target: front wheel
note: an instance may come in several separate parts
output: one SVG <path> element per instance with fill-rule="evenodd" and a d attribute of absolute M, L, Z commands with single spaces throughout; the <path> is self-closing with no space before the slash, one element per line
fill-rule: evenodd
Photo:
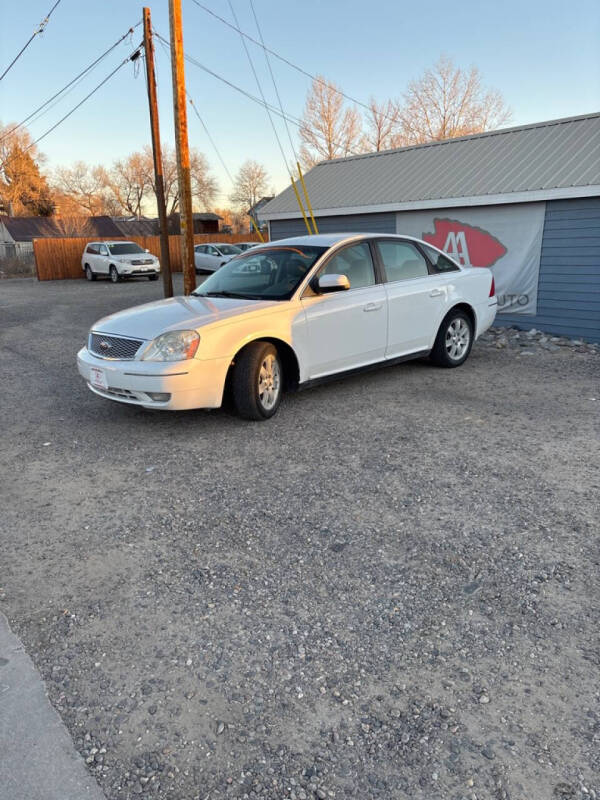
<path fill-rule="evenodd" d="M 458 367 L 465 362 L 470 352 L 473 341 L 473 323 L 465 311 L 458 309 L 449 312 L 443 321 L 438 332 L 435 343 L 430 355 L 431 361 L 436 365 L 448 368 Z"/>
<path fill-rule="evenodd" d="M 239 416 L 246 419 L 258 421 L 268 419 L 276 413 L 281 400 L 283 381 L 283 373 L 280 360 L 276 348 L 268 342 L 258 341 L 250 344 L 236 357 L 232 377 L 232 391 L 234 407 Z"/>
<path fill-rule="evenodd" d="M 92 281 L 96 280 L 96 276 L 91 269 L 90 265 L 86 265 L 85 268 L 85 276 L 88 281 Z"/>
<path fill-rule="evenodd" d="M 110 278 L 110 279 L 113 283 L 117 283 L 119 280 L 119 274 L 115 266 L 111 264 L 109 272 Z"/>

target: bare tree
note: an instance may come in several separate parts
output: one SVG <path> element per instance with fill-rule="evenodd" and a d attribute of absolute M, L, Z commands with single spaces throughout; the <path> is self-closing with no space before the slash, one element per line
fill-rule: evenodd
<path fill-rule="evenodd" d="M 428 141 L 439 140 L 472 134 L 496 128 L 509 121 L 511 114 L 501 94 L 494 90 L 484 88 L 479 70 L 473 66 L 467 72 L 456 66 L 448 56 L 442 56 L 433 67 L 427 70 L 420 78 L 409 83 L 404 98 L 405 102 L 401 114 L 401 130 L 406 144 L 416 144 Z"/>
<path fill-rule="evenodd" d="M 192 195 L 195 205 L 206 210 L 210 208 L 217 194 L 218 188 L 217 182 L 211 174 L 209 165 L 204 155 L 194 148 L 190 148 L 190 160 L 192 191 Z M 179 207 L 179 195 L 176 156 L 174 148 L 165 145 L 162 152 L 163 160 L 163 177 L 165 197 L 168 215 L 175 213 Z M 147 180 L 147 195 L 155 194 L 154 173 L 152 151 L 150 147 L 146 146 L 140 155 Z"/>
<path fill-rule="evenodd" d="M 57 189 L 77 202 L 82 213 L 90 216 L 101 215 L 118 215 L 122 210 L 120 204 L 110 189 L 110 183 L 106 169 L 101 166 L 91 166 L 79 160 L 71 167 L 60 167 L 55 170 L 54 177 L 54 183 Z"/>
<path fill-rule="evenodd" d="M 0 125 L 0 199 L 6 208 L 10 203 L 15 214 L 30 216 L 38 215 L 47 216 L 52 215 L 54 210 L 52 194 L 46 178 L 42 173 L 40 167 L 45 159 L 32 144 L 31 137 L 25 129 L 14 130 L 15 124 L 4 126 Z"/>
<path fill-rule="evenodd" d="M 402 146 L 404 141 L 401 129 L 401 107 L 397 101 L 389 100 L 379 103 L 372 97 L 369 103 L 369 110 L 366 114 L 367 131 L 364 137 L 363 144 L 364 149 L 368 151 L 380 151 Z"/>
<path fill-rule="evenodd" d="M 123 212 L 140 217 L 144 199 L 151 187 L 149 180 L 148 171 L 144 152 L 134 152 L 124 159 L 115 161 L 111 168 L 106 173 L 106 187 L 112 194 Z"/>
<path fill-rule="evenodd" d="M 242 206 L 246 210 L 254 206 L 259 199 L 265 194 L 269 179 L 268 173 L 264 167 L 255 161 L 251 160 L 247 160 L 241 167 L 238 172 L 235 180 L 234 189 L 230 197 L 231 202 L 238 206 Z"/>
<path fill-rule="evenodd" d="M 222 227 L 229 227 L 234 234 L 247 232 L 249 223 L 248 217 L 243 211 L 233 208 L 225 207 L 227 208 L 214 208 L 214 213 L 222 217 Z"/>
<path fill-rule="evenodd" d="M 322 160 L 328 160 L 349 155 L 354 151 L 361 149 L 361 117 L 355 107 L 344 107 L 344 99 L 339 89 L 333 82 L 325 80 L 322 76 L 318 76 L 313 82 L 306 100 L 304 112 L 300 128 L 301 149 L 300 154 L 304 166 L 309 167 Z"/>

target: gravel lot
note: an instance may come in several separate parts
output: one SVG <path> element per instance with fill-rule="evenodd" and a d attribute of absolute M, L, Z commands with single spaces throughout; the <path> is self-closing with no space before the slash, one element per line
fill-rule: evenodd
<path fill-rule="evenodd" d="M 475 800 L 600 798 L 599 356 L 581 347 L 544 348 L 533 339 L 523 348 L 512 338 L 479 343 L 461 370 L 439 370 L 415 361 L 289 396 L 272 422 L 246 423 L 224 412 L 153 413 L 104 401 L 89 392 L 76 372 L 75 356 L 94 320 L 108 312 L 160 296 L 160 283 L 42 282 L 26 279 L 0 282 L 0 326 L 3 381 L 1 469 L 0 607 L 27 648 L 80 752 L 110 800 L 145 797 L 181 800 L 231 798 Z"/>

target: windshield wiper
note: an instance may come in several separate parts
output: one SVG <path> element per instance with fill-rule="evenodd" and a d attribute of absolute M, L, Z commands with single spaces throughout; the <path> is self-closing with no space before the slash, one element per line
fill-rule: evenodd
<path fill-rule="evenodd" d="M 252 299 L 259 300 L 263 299 L 261 296 L 228 292 L 228 291 L 223 290 L 221 291 L 215 291 L 202 293 L 198 292 L 195 296 L 206 297 L 220 297 L 242 299 Z"/>

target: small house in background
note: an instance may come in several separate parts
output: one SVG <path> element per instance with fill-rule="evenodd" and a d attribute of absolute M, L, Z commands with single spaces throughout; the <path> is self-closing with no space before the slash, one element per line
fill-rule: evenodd
<path fill-rule="evenodd" d="M 262 216 L 262 209 L 272 200 L 274 196 L 265 196 L 260 198 L 251 208 L 249 208 L 247 213 L 255 222 L 257 227 L 261 230 L 266 229 L 267 225 L 267 221 Z M 250 233 L 255 232 L 251 222 L 248 229 Z"/>
<path fill-rule="evenodd" d="M 123 236 L 120 231 L 109 216 L 85 217 L 26 217 L 0 216 L 0 257 L 24 256 L 33 253 L 33 240 L 40 238 L 110 238 Z"/>
<path fill-rule="evenodd" d="M 214 234 L 219 232 L 219 222 L 223 219 L 219 215 L 209 212 L 202 212 L 198 213 L 193 213 L 193 222 L 194 234 Z M 181 231 L 180 226 L 180 218 L 178 213 L 173 214 L 168 217 L 169 234 L 179 235 Z M 157 226 L 156 234 L 158 234 L 158 220 L 156 220 Z"/>

